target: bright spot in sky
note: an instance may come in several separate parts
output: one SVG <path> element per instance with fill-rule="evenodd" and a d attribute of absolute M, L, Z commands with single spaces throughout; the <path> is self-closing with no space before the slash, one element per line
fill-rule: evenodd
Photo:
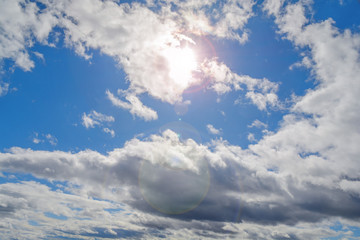
<path fill-rule="evenodd" d="M 169 48 L 164 51 L 164 56 L 168 62 L 169 70 L 169 77 L 178 85 L 185 89 L 192 84 L 194 80 L 193 75 L 193 71 L 197 70 L 197 63 L 195 55 L 192 49 L 186 47 L 184 48 Z"/>

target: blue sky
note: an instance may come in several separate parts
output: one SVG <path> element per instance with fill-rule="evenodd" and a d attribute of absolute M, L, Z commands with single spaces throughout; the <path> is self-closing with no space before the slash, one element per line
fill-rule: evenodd
<path fill-rule="evenodd" d="M 358 96 L 360 92 L 360 35 L 359 0 L 310 1 L 252 0 L 161 1 L 157 0 L 137 1 L 64 0 L 14 1 L 0 0 L 0 232 L 4 239 L 107 239 L 111 238 L 158 239 L 359 239 L 360 199 L 359 153 L 360 131 L 358 124 L 360 120 Z"/>

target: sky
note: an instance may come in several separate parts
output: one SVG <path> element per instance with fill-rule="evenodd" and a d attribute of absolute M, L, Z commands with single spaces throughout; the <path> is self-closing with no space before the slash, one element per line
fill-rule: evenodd
<path fill-rule="evenodd" d="M 146 0 L 132 1 L 110 0 L 0 0 L 0 239 L 311 239 L 360 239 L 360 101 L 360 2 L 356 0 L 201 0 Z"/>

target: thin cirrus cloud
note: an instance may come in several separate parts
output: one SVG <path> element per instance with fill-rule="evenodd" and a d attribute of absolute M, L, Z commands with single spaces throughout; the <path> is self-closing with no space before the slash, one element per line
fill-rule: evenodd
<path fill-rule="evenodd" d="M 274 20 L 278 36 L 292 44 L 303 58 L 296 66 L 306 66 L 317 81 L 317 88 L 309 89 L 301 96 L 296 96 L 291 108 L 285 109 L 277 94 L 281 85 L 264 77 L 256 78 L 243 74 L 238 74 L 218 58 L 203 58 L 199 63 L 196 76 L 184 85 L 170 80 L 165 51 L 166 46 L 176 49 L 184 45 L 193 47 L 196 36 L 209 35 L 218 39 L 235 41 L 241 45 L 251 40 L 248 20 L 255 16 L 255 1 L 173 1 L 166 3 L 159 1 L 126 4 L 109 1 L 88 0 L 83 2 L 71 1 L 42 1 L 45 7 L 40 12 L 36 3 L 19 1 L 1 1 L 1 26 L 7 34 L 1 34 L 0 58 L 13 60 L 14 65 L 29 72 L 36 67 L 29 50 L 33 41 L 50 46 L 58 44 L 48 39 L 55 26 L 63 29 L 64 44 L 85 59 L 91 59 L 90 49 L 95 49 L 115 59 L 127 75 L 129 87 L 114 94 L 112 89 L 104 93 L 112 105 L 128 111 L 134 116 L 147 121 L 160 119 L 159 114 L 141 101 L 141 95 L 146 94 L 155 99 L 173 105 L 184 103 L 183 94 L 187 88 L 207 80 L 209 84 L 204 88 L 219 96 L 232 93 L 244 96 L 263 113 L 272 108 L 285 111 L 277 129 L 261 137 L 252 133 L 247 135 L 250 144 L 246 149 L 221 138 L 202 143 L 172 130 L 166 130 L 143 139 L 133 138 L 126 141 L 124 146 L 110 150 L 106 154 L 90 149 L 78 152 L 35 150 L 15 146 L 0 153 L 1 178 L 6 179 L 0 186 L 0 224 L 2 234 L 8 239 L 20 236 L 36 239 L 40 237 L 87 238 L 95 237 L 112 238 L 153 238 L 186 239 L 195 238 L 292 239 L 349 238 L 356 237 L 356 233 L 347 230 L 359 227 L 360 210 L 359 141 L 360 104 L 358 100 L 360 86 L 359 35 L 348 30 L 339 30 L 332 19 L 317 21 L 308 18 L 312 3 L 308 1 L 291 2 L 266 0 L 258 6 L 258 13 Z M 105 125 L 115 122 L 115 118 L 95 111 L 81 115 L 84 128 L 102 127 L 104 132 L 114 137 L 116 133 Z M 269 128 L 270 124 L 266 124 L 258 118 L 247 126 L 253 130 Z M 14 171 L 34 175 L 34 182 L 15 178 Z M 214 135 L 221 134 L 221 130 L 208 123 L 207 130 Z M 185 189 L 182 202 L 174 186 Z M 6 94 L 9 85 L 0 85 L 0 95 Z M 178 32 L 179 27 L 189 30 L 193 35 Z M 219 111 L 229 118 L 232 114 L 227 109 Z M 33 143 L 42 141 L 37 133 Z M 44 135 L 44 140 L 52 141 L 50 136 Z"/>
<path fill-rule="evenodd" d="M 115 119 L 113 116 L 111 116 L 96 112 L 95 110 L 92 110 L 89 114 L 83 113 L 82 118 L 82 124 L 86 129 L 93 128 L 97 126 L 102 127 L 104 132 L 111 135 L 113 137 L 115 137 L 115 131 L 107 127 L 103 127 L 103 126 L 104 124 L 108 125 L 116 120 Z"/>

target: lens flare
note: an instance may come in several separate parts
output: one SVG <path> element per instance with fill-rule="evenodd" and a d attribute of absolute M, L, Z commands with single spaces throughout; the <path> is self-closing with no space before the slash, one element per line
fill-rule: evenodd
<path fill-rule="evenodd" d="M 166 214 L 181 214 L 190 211 L 198 206 L 205 197 L 209 189 L 210 181 L 210 173 L 206 159 L 199 159 L 189 154 L 185 156 L 180 152 L 176 146 L 160 155 L 161 159 L 156 159 L 159 161 L 149 161 L 149 159 L 143 159 L 139 171 L 139 186 L 143 197 L 148 202 L 150 206 L 159 211 Z M 191 126 L 182 122 L 175 122 L 163 126 L 160 131 L 165 131 L 170 130 L 177 135 L 179 145 L 185 144 L 191 146 L 191 142 L 186 144 L 187 140 L 199 143 L 201 140 L 199 133 Z M 196 172 L 185 163 L 183 157 L 188 157 L 186 158 L 198 168 Z"/>

